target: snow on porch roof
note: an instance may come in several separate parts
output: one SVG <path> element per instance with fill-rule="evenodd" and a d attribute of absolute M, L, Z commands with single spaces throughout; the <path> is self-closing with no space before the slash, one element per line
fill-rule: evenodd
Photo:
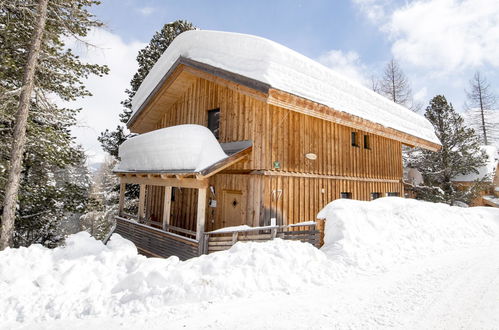
<path fill-rule="evenodd" d="M 203 177 L 209 176 L 226 167 L 240 160 L 252 147 L 252 141 L 242 141 L 220 144 L 209 129 L 199 125 L 180 125 L 171 127 L 160 129 L 134 137 L 124 142 L 119 148 L 119 156 L 121 160 L 114 169 L 114 173 L 141 173 L 164 174 L 190 174 Z"/>
<path fill-rule="evenodd" d="M 430 122 L 425 118 L 397 104 L 361 85 L 302 55 L 282 45 L 264 38 L 244 34 L 225 32 L 196 30 L 184 32 L 176 38 L 155 64 L 140 86 L 132 101 L 133 120 L 165 76 L 180 58 L 190 59 L 267 84 L 273 88 L 299 96 L 335 109 L 440 145 L 439 141 Z"/>

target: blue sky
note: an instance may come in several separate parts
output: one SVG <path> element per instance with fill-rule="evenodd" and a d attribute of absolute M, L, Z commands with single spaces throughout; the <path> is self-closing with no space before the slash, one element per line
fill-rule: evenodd
<path fill-rule="evenodd" d="M 495 93 L 499 95 L 499 0 L 417 0 L 409 1 L 387 0 L 322 0 L 230 1 L 214 0 L 208 1 L 104 0 L 102 4 L 92 9 L 99 19 L 106 23 L 105 30 L 92 31 L 87 40 L 98 47 L 85 47 L 70 41 L 70 47 L 76 47 L 85 60 L 110 65 L 111 72 L 109 76 L 101 79 L 90 78 L 87 84 L 95 96 L 76 102 L 76 106 L 83 107 L 78 126 L 74 131 L 78 141 L 87 149 L 91 159 L 100 160 L 103 154 L 96 139 L 98 133 L 106 128 L 114 128 L 118 122 L 118 115 L 121 111 L 120 101 L 126 97 L 123 93 L 136 69 L 135 57 L 138 50 L 146 45 L 154 33 L 166 23 L 179 19 L 186 19 L 202 29 L 219 30 L 252 34 L 274 40 L 368 86 L 371 76 L 379 76 L 384 66 L 392 57 L 397 60 L 408 77 L 412 87 L 414 98 L 425 106 L 435 94 L 444 94 L 460 112 L 463 108 L 466 96 L 464 90 L 475 71 L 480 70 L 488 79 Z"/>

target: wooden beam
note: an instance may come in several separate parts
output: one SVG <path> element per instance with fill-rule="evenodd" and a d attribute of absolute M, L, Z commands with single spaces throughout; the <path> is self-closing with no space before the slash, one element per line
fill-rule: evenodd
<path fill-rule="evenodd" d="M 170 221 L 171 205 L 172 187 L 170 186 L 165 186 L 164 188 L 165 192 L 164 196 L 163 215 L 163 226 L 162 224 L 163 230 L 165 230 L 166 232 L 168 225 L 169 227 Z"/>
<path fill-rule="evenodd" d="M 135 184 L 141 184 L 161 186 L 166 186 L 188 188 L 195 188 L 193 189 L 206 188 L 208 185 L 208 179 L 183 178 L 181 181 L 175 178 L 161 178 L 153 177 L 151 178 L 143 177 L 127 176 L 120 179 L 122 183 Z"/>
<path fill-rule="evenodd" d="M 347 180 L 351 181 L 368 182 L 398 183 L 402 183 L 400 179 L 391 179 L 375 178 L 359 177 L 343 176 L 327 175 L 308 173 L 291 172 L 277 171 L 253 171 L 249 174 L 254 175 L 275 176 L 292 177 L 309 178 L 324 179 Z"/>
<path fill-rule="evenodd" d="M 206 204 L 207 192 L 207 188 L 200 188 L 198 191 L 197 217 L 196 232 L 196 239 L 199 243 L 204 234 L 205 224 Z"/>
<path fill-rule="evenodd" d="M 121 216 L 122 216 L 124 209 L 124 203 L 126 187 L 126 184 L 122 182 L 120 182 L 120 186 L 119 203 L 119 210 L 118 215 Z"/>
<path fill-rule="evenodd" d="M 146 185 L 144 184 L 140 184 L 139 198 L 138 215 L 138 219 L 140 220 L 144 218 L 145 216 L 145 201 Z"/>

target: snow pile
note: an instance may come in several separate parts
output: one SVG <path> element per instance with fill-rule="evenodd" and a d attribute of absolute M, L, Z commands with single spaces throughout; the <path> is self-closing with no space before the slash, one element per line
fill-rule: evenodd
<path fill-rule="evenodd" d="M 308 244 L 277 239 L 267 243 L 238 243 L 232 249 L 183 262 L 174 257 L 166 259 L 146 258 L 137 254 L 135 245 L 115 234 L 106 246 L 90 237 L 85 231 L 68 237 L 66 246 L 50 250 L 34 244 L 28 248 L 8 249 L 0 253 L 0 321 L 5 322 L 19 322 L 79 318 L 90 316 L 124 316 L 142 312 L 163 310 L 184 303 L 196 303 L 234 297 L 249 296 L 256 292 L 275 291 L 288 293 L 308 288 L 312 285 L 326 284 L 339 274 L 330 264 L 325 254 Z"/>
<path fill-rule="evenodd" d="M 119 148 L 119 156 L 121 161 L 114 170 L 117 171 L 148 171 L 177 170 L 200 171 L 227 157 L 213 134 L 208 128 L 198 125 L 181 125 L 155 130 L 129 139 L 122 144 Z"/>
<path fill-rule="evenodd" d="M 465 175 L 459 175 L 453 178 L 453 181 L 462 182 L 469 182 L 482 179 L 487 176 L 491 180 L 493 179 L 495 172 L 499 162 L 499 156 L 497 148 L 494 146 L 481 146 L 481 149 L 487 154 L 488 158 L 486 164 L 478 169 L 478 173 L 469 173 Z"/>
<path fill-rule="evenodd" d="M 132 101 L 132 110 L 136 113 L 148 97 L 179 58 L 183 57 L 197 61 L 268 84 L 272 87 L 326 105 L 330 107 L 409 134 L 440 145 L 434 131 L 433 126 L 423 117 L 395 103 L 363 86 L 300 54 L 282 45 L 266 39 L 250 35 L 226 32 L 194 30 L 182 33 L 172 43 L 156 63 L 143 81 Z"/>
<path fill-rule="evenodd" d="M 332 259 L 367 271 L 382 271 L 390 268 L 395 265 L 426 256 L 472 246 L 479 246 L 496 242 L 499 238 L 499 210 L 491 208 L 463 208 L 395 197 L 387 197 L 368 202 L 343 199 L 332 201 L 318 214 L 318 218 L 326 219 L 324 244 L 322 251 L 329 255 Z"/>

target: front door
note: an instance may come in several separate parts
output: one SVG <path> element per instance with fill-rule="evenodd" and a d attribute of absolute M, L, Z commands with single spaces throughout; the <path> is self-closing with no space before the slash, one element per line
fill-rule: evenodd
<path fill-rule="evenodd" d="M 243 216 L 242 209 L 243 196 L 242 191 L 238 190 L 224 190 L 223 193 L 222 216 L 222 227 L 238 226 L 243 224 Z"/>

